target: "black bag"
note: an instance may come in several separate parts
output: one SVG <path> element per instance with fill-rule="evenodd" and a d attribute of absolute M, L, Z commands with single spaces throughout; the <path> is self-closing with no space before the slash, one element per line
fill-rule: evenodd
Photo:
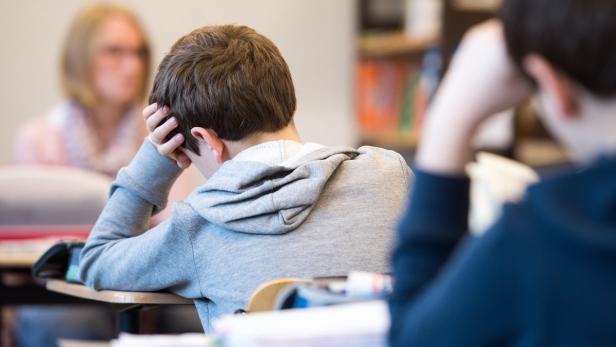
<path fill-rule="evenodd" d="M 77 283 L 81 283 L 78 276 L 79 257 L 81 249 L 84 247 L 85 243 L 80 241 L 59 241 L 47 250 L 36 262 L 32 268 L 32 276 L 42 278 L 57 278 L 64 279 L 70 282 Z"/>

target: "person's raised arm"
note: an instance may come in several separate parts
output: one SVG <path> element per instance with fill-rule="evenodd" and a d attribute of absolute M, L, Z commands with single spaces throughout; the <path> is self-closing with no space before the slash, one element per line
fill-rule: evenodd
<path fill-rule="evenodd" d="M 96 289 L 137 290 L 156 290 L 170 288 L 187 297 L 201 297 L 198 287 L 189 280 L 194 277 L 194 265 L 191 240 L 189 230 L 195 230 L 189 225 L 194 212 L 188 204 L 176 203 L 171 219 L 147 231 L 151 215 L 161 210 L 166 206 L 169 190 L 181 171 L 180 167 L 187 167 L 190 163 L 185 161 L 176 163 L 177 157 L 167 157 L 176 151 L 183 139 L 175 137 L 167 141 L 163 140 L 174 127 L 172 121 L 168 120 L 159 125 L 168 111 L 151 106 L 144 111 L 150 135 L 129 166 L 121 170 L 112 185 L 108 202 L 95 225 L 81 254 L 80 263 L 80 276 L 87 285 Z"/>
<path fill-rule="evenodd" d="M 405 345 L 409 338 L 405 322 L 422 320 L 422 316 L 448 317 L 434 312 L 446 308 L 448 303 L 457 300 L 456 306 L 458 310 L 472 309 L 473 301 L 466 298 L 455 297 L 456 289 L 464 275 L 448 272 L 443 273 L 444 268 L 467 272 L 477 270 L 476 276 L 486 269 L 477 269 L 456 263 L 476 256 L 472 254 L 453 259 L 454 264 L 444 265 L 452 260 L 452 254 L 467 231 L 467 217 L 469 205 L 469 180 L 464 174 L 464 168 L 470 159 L 470 145 L 472 137 L 480 123 L 491 115 L 515 106 L 530 96 L 532 88 L 509 59 L 500 22 L 489 21 L 474 28 L 466 34 L 460 46 L 428 112 L 415 164 L 416 179 L 407 212 L 399 227 L 398 244 L 395 250 L 393 260 L 395 283 L 394 293 L 390 301 L 392 320 L 391 338 L 394 345 Z M 442 321 L 425 319 L 430 324 L 438 324 L 442 327 L 460 322 L 450 322 L 444 317 Z M 426 327 L 425 332 L 432 331 L 432 327 Z"/>

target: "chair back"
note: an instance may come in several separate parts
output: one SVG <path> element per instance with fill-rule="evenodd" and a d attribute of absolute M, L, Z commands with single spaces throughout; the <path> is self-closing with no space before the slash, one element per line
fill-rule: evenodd
<path fill-rule="evenodd" d="M 254 291 L 249 300 L 247 308 L 247 312 L 256 312 L 269 311 L 273 310 L 278 296 L 286 287 L 304 281 L 304 280 L 296 278 L 281 278 L 268 281 L 262 284 Z"/>
<path fill-rule="evenodd" d="M 29 166 L 10 166 L 0 167 L 0 225 L 92 225 L 96 221 L 106 202 L 111 180 L 108 176 L 68 167 L 46 166 Z"/>

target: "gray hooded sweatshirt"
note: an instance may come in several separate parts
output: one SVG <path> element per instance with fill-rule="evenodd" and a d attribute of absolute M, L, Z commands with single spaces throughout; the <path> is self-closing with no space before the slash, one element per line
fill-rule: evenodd
<path fill-rule="evenodd" d="M 411 172 L 401 156 L 394 152 L 372 147 L 352 148 L 319 147 L 294 158 L 285 158 L 285 151 L 280 151 L 281 160 L 276 164 L 257 161 L 230 160 L 224 163 L 206 183 L 198 188 L 184 201 L 174 203 L 172 217 L 148 231 L 150 216 L 163 209 L 171 186 L 180 172 L 173 161 L 158 154 L 153 145 L 146 141 L 130 165 L 120 171 L 111 188 L 109 200 L 92 231 L 80 258 L 80 275 L 85 284 L 97 290 L 151 291 L 168 290 L 194 300 L 205 331 L 209 331 L 212 318 L 246 307 L 247 300 L 259 284 L 274 278 L 346 275 L 351 270 L 389 272 L 389 256 L 393 240 L 393 231 L 406 199 Z"/>

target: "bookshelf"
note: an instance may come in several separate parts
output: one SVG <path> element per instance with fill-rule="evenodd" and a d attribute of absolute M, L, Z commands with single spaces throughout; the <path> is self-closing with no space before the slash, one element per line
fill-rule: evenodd
<path fill-rule="evenodd" d="M 359 29 L 361 34 L 357 41 L 358 66 L 364 64 L 372 74 L 377 75 L 384 73 L 406 75 L 406 77 L 392 83 L 378 92 L 383 95 L 394 96 L 389 100 L 380 100 L 386 104 L 398 104 L 398 108 L 393 107 L 373 114 L 368 113 L 368 118 L 361 118 L 367 106 L 360 101 L 373 95 L 361 92 L 362 86 L 366 87 L 358 68 L 358 89 L 356 93 L 358 100 L 356 107 L 360 144 L 377 146 L 397 150 L 412 156 L 419 142 L 424 114 L 428 104 L 431 91 L 417 92 L 422 87 L 419 82 L 422 64 L 427 53 L 437 47 L 441 58 L 440 68 L 436 83 L 445 72 L 455 49 L 466 31 L 472 26 L 495 16 L 503 0 L 442 0 L 440 33 L 437 37 L 412 38 L 403 32 L 404 18 L 389 18 L 383 26 L 369 21 L 368 30 Z M 537 116 L 537 111 L 530 107 L 523 107 L 516 110 L 514 118 L 513 141 L 508 148 L 481 148 L 514 158 L 534 167 L 538 167 L 565 161 L 568 155 L 543 129 Z M 360 0 L 364 5 L 361 16 L 366 17 L 365 4 L 372 0 Z M 404 5 L 404 0 L 386 0 L 400 5 Z M 523 126 L 519 124 L 528 123 L 529 118 L 532 124 Z M 406 13 L 403 9 L 397 13 Z"/>
<path fill-rule="evenodd" d="M 466 12 L 495 12 L 499 8 L 502 3 L 502 0 L 452 0 L 451 3 L 451 7 L 457 11 Z"/>
<path fill-rule="evenodd" d="M 359 36 L 357 40 L 356 94 L 356 120 L 358 124 L 360 145 L 371 145 L 390 149 L 403 150 L 416 147 L 419 134 L 417 130 L 418 121 L 415 114 L 423 112 L 423 106 L 417 103 L 427 104 L 425 95 L 419 95 L 416 91 L 419 84 L 422 60 L 425 52 L 438 45 L 439 38 L 435 35 L 425 35 L 421 37 L 412 36 L 405 32 L 405 0 L 359 0 L 360 15 Z"/>
<path fill-rule="evenodd" d="M 357 72 L 356 109 L 360 144 L 377 146 L 397 150 L 411 158 L 419 141 L 424 114 L 433 91 L 447 68 L 454 51 L 467 30 L 474 25 L 494 17 L 503 0 L 442 0 L 440 32 L 438 36 L 417 38 L 404 33 L 405 5 L 414 0 L 360 0 L 360 35 L 357 41 Z M 568 154 L 542 128 L 534 107 L 522 106 L 515 111 L 512 129 L 512 143 L 503 148 L 481 147 L 477 149 L 492 151 L 514 158 L 534 167 L 539 167 L 565 161 Z M 422 85 L 426 58 L 436 48 L 440 57 L 438 73 L 432 86 Z M 378 1 L 379 7 L 387 3 L 399 9 L 389 9 L 389 16 L 381 16 L 381 21 L 370 18 L 369 7 L 370 1 Z"/>
<path fill-rule="evenodd" d="M 424 51 L 434 46 L 438 43 L 438 37 L 424 38 L 412 38 L 402 32 L 397 31 L 389 33 L 380 33 L 366 34 L 359 38 L 357 44 L 359 57 L 364 59 L 371 58 L 382 58 L 406 56 L 416 58 L 420 58 Z"/>
<path fill-rule="evenodd" d="M 367 144 L 392 149 L 412 151 L 416 148 L 420 136 L 425 110 L 433 93 L 457 43 L 469 27 L 492 16 L 496 9 L 500 4 L 500 0 L 442 0 L 440 34 L 421 37 L 413 37 L 404 32 L 406 10 L 412 0 L 360 0 L 360 35 L 357 40 L 356 109 L 360 144 Z M 371 15 L 371 11 L 380 12 L 379 16 Z M 425 62 L 430 53 L 431 61 Z"/>
<path fill-rule="evenodd" d="M 410 149 L 414 148 L 418 145 L 420 137 L 419 132 L 401 131 L 394 130 L 392 131 L 367 131 L 360 134 L 360 137 L 364 145 L 368 145 L 393 149 Z"/>

